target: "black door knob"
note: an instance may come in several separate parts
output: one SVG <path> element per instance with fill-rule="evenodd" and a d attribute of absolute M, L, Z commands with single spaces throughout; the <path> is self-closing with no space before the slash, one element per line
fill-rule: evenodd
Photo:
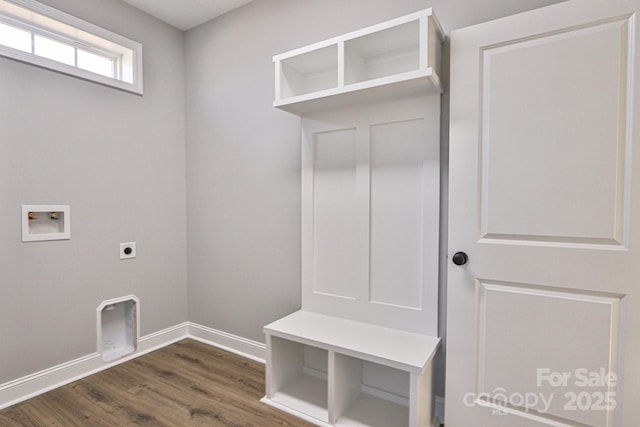
<path fill-rule="evenodd" d="M 468 257 L 466 253 L 462 252 L 457 252 L 453 255 L 452 259 L 453 263 L 459 266 L 461 266 L 467 263 L 468 261 Z"/>

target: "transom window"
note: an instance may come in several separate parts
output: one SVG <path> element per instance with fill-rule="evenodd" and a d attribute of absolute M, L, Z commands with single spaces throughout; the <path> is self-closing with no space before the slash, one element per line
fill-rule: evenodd
<path fill-rule="evenodd" d="M 82 20 L 32 0 L 0 0 L 0 55 L 14 59 L 140 94 L 142 94 L 142 46 L 138 43 Z"/>

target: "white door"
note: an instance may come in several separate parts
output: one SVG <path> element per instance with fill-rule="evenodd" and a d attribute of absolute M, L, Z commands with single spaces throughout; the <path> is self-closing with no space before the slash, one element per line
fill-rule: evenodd
<path fill-rule="evenodd" d="M 640 91 L 636 13 L 640 8 L 639 0 L 574 0 L 451 33 L 451 76 L 450 177 L 446 411 L 446 427 L 640 426 L 640 163 Z"/>

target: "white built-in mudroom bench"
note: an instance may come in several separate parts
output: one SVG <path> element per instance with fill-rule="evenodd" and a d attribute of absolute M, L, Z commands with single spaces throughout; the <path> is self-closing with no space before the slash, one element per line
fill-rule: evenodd
<path fill-rule="evenodd" d="M 267 398 L 272 405 L 313 422 L 321 421 L 325 425 L 354 426 L 429 426 L 432 422 L 432 359 L 439 344 L 439 338 L 406 332 L 304 311 L 298 311 L 265 327 L 268 338 L 267 344 L 269 351 Z M 374 369 L 377 376 L 391 378 L 397 390 L 389 391 L 367 385 L 364 374 Z M 315 360 L 316 366 L 307 366 L 309 360 Z"/>
<path fill-rule="evenodd" d="M 440 343 L 438 336 L 438 276 L 440 157 L 440 49 L 445 37 L 431 9 L 419 12 L 275 56 L 275 107 L 301 116 L 302 178 L 302 309 L 264 327 L 267 346 L 266 395 L 262 401 L 320 426 L 424 427 L 437 425 L 432 394 L 433 360 Z"/>

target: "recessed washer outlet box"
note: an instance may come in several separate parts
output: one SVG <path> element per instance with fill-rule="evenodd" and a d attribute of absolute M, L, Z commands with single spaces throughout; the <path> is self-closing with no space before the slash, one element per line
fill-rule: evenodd
<path fill-rule="evenodd" d="M 128 259 L 135 258 L 136 256 L 136 242 L 129 242 L 125 243 L 121 243 L 120 246 L 120 259 Z"/>
<path fill-rule="evenodd" d="M 137 351 L 139 332 L 139 299 L 134 295 L 129 295 L 124 297 L 103 301 L 96 310 L 97 318 L 97 349 L 105 362 L 109 362 L 133 353 Z"/>
<path fill-rule="evenodd" d="M 70 209 L 69 205 L 22 205 L 22 242 L 28 242 L 54 240 L 66 240 L 70 239 Z"/>

